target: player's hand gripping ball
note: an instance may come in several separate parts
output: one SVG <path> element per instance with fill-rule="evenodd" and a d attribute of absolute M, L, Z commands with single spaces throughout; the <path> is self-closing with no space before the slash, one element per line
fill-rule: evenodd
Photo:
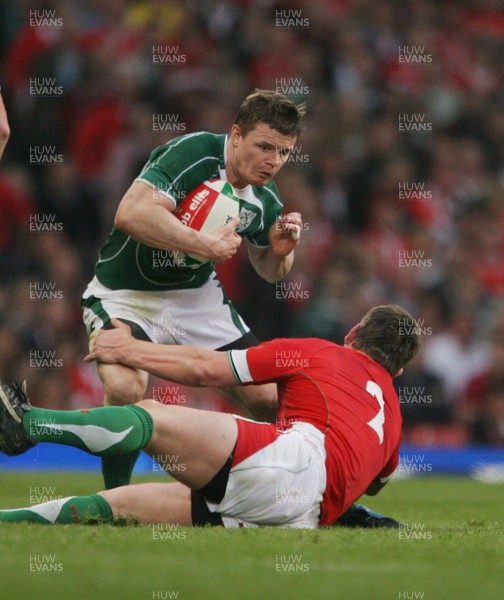
<path fill-rule="evenodd" d="M 218 179 L 213 179 L 205 181 L 189 193 L 180 203 L 173 214 L 181 223 L 195 230 L 206 234 L 210 234 L 228 223 L 234 218 L 239 217 L 240 209 L 239 197 L 235 196 L 233 188 L 228 182 Z M 196 254 L 186 254 L 177 250 L 175 254 L 175 259 L 180 266 L 195 267 L 210 260 Z"/>

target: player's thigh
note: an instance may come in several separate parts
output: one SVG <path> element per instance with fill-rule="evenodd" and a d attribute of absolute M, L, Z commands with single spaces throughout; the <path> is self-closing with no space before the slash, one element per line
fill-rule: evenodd
<path fill-rule="evenodd" d="M 157 523 L 169 523 L 192 526 L 191 511 L 191 490 L 186 486 L 178 482 L 170 483 L 149 483 L 124 486 L 99 493 L 109 502 L 115 517 L 124 516 L 135 519 L 144 524 Z"/>
<path fill-rule="evenodd" d="M 167 299 L 161 294 L 144 291 L 132 290 L 112 290 L 101 284 L 96 277 L 90 283 L 84 294 L 82 302 L 83 310 L 83 319 L 88 335 L 92 338 L 95 332 L 103 328 L 111 328 L 110 322 L 112 318 L 120 319 L 129 325 L 135 338 L 147 341 L 157 341 L 152 332 L 152 324 L 161 315 Z"/>
<path fill-rule="evenodd" d="M 144 398 L 149 376 L 147 372 L 118 364 L 111 364 L 97 363 L 97 370 L 100 378 L 104 386 L 105 394 L 104 405 L 123 405 L 134 404 Z"/>
<path fill-rule="evenodd" d="M 167 406 L 153 400 L 148 400 L 137 403 L 151 414 L 154 424 L 153 434 L 148 445 L 144 450 L 159 462 L 161 466 L 175 478 L 193 489 L 199 489 L 208 483 L 224 465 L 233 451 L 238 435 L 238 428 L 233 415 L 176 406 Z"/>
<path fill-rule="evenodd" d="M 97 371 L 104 386 L 105 394 L 104 405 L 121 405 L 134 404 L 144 398 L 148 382 L 148 372 L 116 364 L 105 364 L 97 363 Z M 137 316 L 132 316 L 121 303 L 124 299 L 114 297 L 107 300 L 102 300 L 93 297 L 88 306 L 84 310 L 84 319 L 87 329 L 90 333 L 89 344 L 89 350 L 92 351 L 96 336 L 101 329 L 112 329 L 111 318 L 118 318 L 130 327 L 133 337 L 145 341 L 151 341 L 146 332 L 146 326 L 144 322 L 139 323 L 131 319 Z M 117 294 L 117 292 L 108 290 L 108 295 Z M 125 299 L 129 293 L 125 291 Z M 103 290 L 107 289 L 102 286 Z"/>

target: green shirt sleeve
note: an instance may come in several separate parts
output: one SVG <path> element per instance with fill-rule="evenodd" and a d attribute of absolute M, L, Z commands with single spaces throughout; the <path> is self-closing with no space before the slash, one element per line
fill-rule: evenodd
<path fill-rule="evenodd" d="M 281 217 L 283 206 L 276 184 L 271 180 L 267 185 L 261 188 L 257 188 L 257 194 L 261 199 L 263 207 L 262 220 L 261 227 L 245 236 L 254 246 L 263 247 L 269 246 L 269 231 L 272 225 Z"/>
<path fill-rule="evenodd" d="M 199 132 L 178 137 L 155 149 L 136 180 L 144 181 L 156 188 L 162 194 L 170 198 L 177 205 L 184 199 L 186 195 L 205 180 L 219 177 L 219 167 L 222 160 L 224 136 L 211 134 L 204 132 Z"/>

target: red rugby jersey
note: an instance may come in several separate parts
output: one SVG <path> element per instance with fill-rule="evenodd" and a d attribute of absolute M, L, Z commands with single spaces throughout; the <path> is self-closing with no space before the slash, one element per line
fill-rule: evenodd
<path fill-rule="evenodd" d="M 299 421 L 310 423 L 325 434 L 327 484 L 321 507 L 321 525 L 331 524 L 361 496 L 376 477 L 388 477 L 398 465 L 402 420 L 399 401 L 392 383 L 392 378 L 383 367 L 361 352 L 319 339 L 278 339 L 244 350 L 229 351 L 230 363 L 239 383 L 275 381 L 278 385 L 279 405 L 277 424 L 281 427 L 288 427 L 292 422 Z"/>

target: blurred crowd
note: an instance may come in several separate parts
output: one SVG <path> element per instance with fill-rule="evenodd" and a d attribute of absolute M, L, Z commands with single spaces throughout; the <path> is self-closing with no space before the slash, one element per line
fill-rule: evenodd
<path fill-rule="evenodd" d="M 51 2 L 20 0 L 0 6 L 0 81 L 12 132 L 0 169 L 0 377 L 27 379 L 36 405 L 59 408 L 100 405 L 103 393 L 93 365 L 82 363 L 87 344 L 79 302 L 100 248 L 111 227 L 116 206 L 154 147 L 181 133 L 203 130 L 223 133 L 229 130 L 241 100 L 255 88 L 276 89 L 309 108 L 296 150 L 276 180 L 287 211 L 301 211 L 305 224 L 294 267 L 286 280 L 273 286 L 256 277 L 243 252 L 218 268 L 227 293 L 260 340 L 280 336 L 319 336 L 341 343 L 345 332 L 374 304 L 399 303 L 416 315 L 423 332 L 423 350 L 397 382 L 408 440 L 421 443 L 504 443 L 504 9 L 500 0 L 380 0 L 284 0 L 66 0 Z M 174 396 L 197 406 L 222 407 L 219 392 L 186 390 Z M 153 380 L 154 394 L 164 384 Z"/>

